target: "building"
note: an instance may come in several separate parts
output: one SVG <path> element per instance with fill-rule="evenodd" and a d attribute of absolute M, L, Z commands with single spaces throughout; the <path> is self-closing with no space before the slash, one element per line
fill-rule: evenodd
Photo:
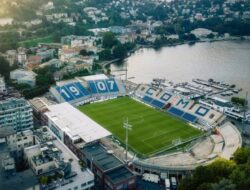
<path fill-rule="evenodd" d="M 40 49 L 42 50 L 38 51 L 36 55 L 41 57 L 41 60 L 44 61 L 49 60 L 53 58 L 54 58 L 55 50 L 56 49 L 45 49 L 47 50 Z"/>
<path fill-rule="evenodd" d="M 62 103 L 60 104 L 48 106 L 49 111 L 45 113 L 48 119 L 48 126 L 55 134 L 60 140 L 65 143 L 65 137 L 69 138 L 72 142 L 76 141 L 80 141 L 80 140 L 86 143 L 90 143 L 97 140 L 110 135 L 112 134 L 97 123 L 81 112 L 68 103 Z"/>
<path fill-rule="evenodd" d="M 27 60 L 27 56 L 25 52 L 23 51 L 19 51 L 21 52 L 18 52 L 17 56 L 17 60 L 19 64 L 24 65 L 25 64 Z"/>
<path fill-rule="evenodd" d="M 47 66 L 51 66 L 57 68 L 59 68 L 63 66 L 63 62 L 58 59 L 53 59 L 49 61 L 39 65 L 40 68 L 43 68 Z"/>
<path fill-rule="evenodd" d="M 207 38 L 207 36 L 211 34 L 215 35 L 218 34 L 214 32 L 205 28 L 199 28 L 192 30 L 190 33 L 194 35 L 198 38 Z"/>
<path fill-rule="evenodd" d="M 80 149 L 81 153 L 81 158 L 93 172 L 95 175 L 95 181 L 96 185 L 103 189 L 108 190 L 121 190 L 134 189 L 136 185 L 136 176 L 126 167 L 124 163 L 115 156 L 111 152 L 107 150 L 100 144 L 96 143 L 96 144 L 91 145 Z"/>
<path fill-rule="evenodd" d="M 8 175 L 8 174 L 12 175 L 10 174 L 14 175 L 16 172 L 15 164 L 14 157 L 13 159 L 10 155 L 6 155 L 6 157 L 1 160 L 1 164 L 4 171 L 4 173 Z"/>
<path fill-rule="evenodd" d="M 0 102 L 0 128 L 12 128 L 16 131 L 22 131 L 33 128 L 33 118 L 32 109 L 29 103 L 25 99 L 21 98 L 20 99 L 14 98 L 10 98 Z"/>
<path fill-rule="evenodd" d="M 79 49 L 73 48 L 62 48 L 64 49 L 59 49 L 58 55 L 59 53 L 59 59 L 63 62 L 67 61 L 71 58 L 78 55 L 80 51 Z"/>
<path fill-rule="evenodd" d="M 30 130 L 26 130 L 24 131 L 18 132 L 11 134 L 6 137 L 6 141 L 8 145 L 9 149 L 11 152 L 16 151 L 21 151 L 25 148 L 33 145 L 34 144 L 33 137 L 33 132 Z"/>
<path fill-rule="evenodd" d="M 31 105 L 33 109 L 33 114 L 34 118 L 42 124 L 45 125 L 47 123 L 47 119 L 44 114 L 44 113 L 48 111 L 48 106 L 52 105 L 52 104 L 47 98 L 43 97 L 36 97 L 30 100 L 29 101 L 29 102 Z"/>
<path fill-rule="evenodd" d="M 31 55 L 33 56 L 29 56 L 25 64 L 25 66 L 28 70 L 32 70 L 40 65 L 42 61 L 42 57 L 38 55 Z"/>
<path fill-rule="evenodd" d="M 13 80 L 17 81 L 18 84 L 27 84 L 31 86 L 35 86 L 36 84 L 36 78 L 37 74 L 32 71 L 28 71 L 23 69 L 17 69 L 15 70 L 10 72 L 10 78 Z"/>
<path fill-rule="evenodd" d="M 227 111 L 232 112 L 234 110 L 234 106 L 233 105 L 230 101 L 217 97 L 212 97 L 211 99 L 205 100 L 199 100 L 199 103 L 206 106 L 218 111 L 222 113 L 225 113 Z"/>
<path fill-rule="evenodd" d="M 98 143 L 100 139 L 112 135 L 108 131 L 91 119 L 72 106 L 68 103 L 62 103 L 57 105 L 48 106 L 49 111 L 44 114 L 48 117 L 48 126 L 59 139 L 81 160 L 85 163 L 87 167 L 91 169 L 95 175 L 95 181 L 100 188 L 109 190 L 122 189 L 134 189 L 136 181 L 134 175 L 125 165 L 125 164 L 111 153 L 109 153 L 103 146 Z"/>
<path fill-rule="evenodd" d="M 7 61 L 8 61 L 10 66 L 12 66 L 15 62 L 16 64 L 17 58 L 17 51 L 15 50 L 8 50 L 7 52 L 6 50 L 5 57 Z"/>
<path fill-rule="evenodd" d="M 0 74 L 0 93 L 5 93 L 6 91 L 6 87 L 4 77 L 3 78 Z"/>
<path fill-rule="evenodd" d="M 38 177 L 42 177 L 48 179 L 47 182 L 42 183 L 44 190 L 51 189 L 70 190 L 68 189 L 86 190 L 92 188 L 94 185 L 94 176 L 92 172 L 88 169 L 79 163 L 79 159 L 62 143 L 48 127 L 44 126 L 44 127 L 34 131 L 36 145 L 24 149 L 26 159 L 29 165 L 33 171 Z M 52 179 L 49 183 L 51 177 Z"/>
<path fill-rule="evenodd" d="M 36 190 L 40 190 L 39 186 L 38 181 L 36 177 L 33 172 L 29 169 L 23 170 L 25 171 L 20 171 L 18 170 L 18 166 L 19 166 L 15 159 L 11 156 L 11 152 L 9 150 L 7 143 L 3 142 L 5 143 L 1 143 L 0 156 L 0 189 L 3 190 L 15 189 L 22 190 L 30 190 L 28 189 Z M 0 127 L 0 137 L 6 132 L 5 128 L 3 131 Z M 8 134 L 8 135 L 12 133 L 12 134 L 16 133 L 14 131 Z M 6 137 L 5 134 L 4 137 Z"/>

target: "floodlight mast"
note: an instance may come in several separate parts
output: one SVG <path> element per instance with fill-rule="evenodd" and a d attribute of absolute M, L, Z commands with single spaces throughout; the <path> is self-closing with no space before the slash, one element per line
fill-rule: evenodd
<path fill-rule="evenodd" d="M 126 147 L 126 153 L 125 160 L 127 164 L 128 162 L 128 130 L 131 130 L 132 128 L 132 124 L 131 126 L 128 122 L 128 118 L 127 117 L 123 124 L 123 126 L 126 130 L 126 141 L 125 139 Z"/>

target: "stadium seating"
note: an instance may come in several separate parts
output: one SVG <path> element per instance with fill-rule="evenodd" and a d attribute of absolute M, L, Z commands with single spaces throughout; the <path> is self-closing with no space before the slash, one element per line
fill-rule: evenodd
<path fill-rule="evenodd" d="M 60 87 L 56 87 L 56 90 L 61 97 L 67 102 L 74 101 L 72 100 L 83 98 L 83 97 L 88 95 L 89 94 L 87 90 L 78 82 L 73 82 L 75 83 L 70 83 L 66 85 Z"/>
<path fill-rule="evenodd" d="M 100 93 L 115 93 L 119 92 L 118 86 L 117 85 L 114 79 L 110 78 L 112 79 L 101 80 L 91 81 L 88 82 L 90 89 L 93 94 Z"/>
<path fill-rule="evenodd" d="M 151 96 L 158 90 L 152 89 L 154 88 L 149 88 L 146 92 L 147 95 Z"/>
<path fill-rule="evenodd" d="M 144 84 L 140 84 L 135 93 L 135 95 L 139 98 L 144 102 L 156 108 L 169 113 L 182 119 L 185 121 L 193 123 L 199 123 L 202 125 L 206 126 L 210 126 L 221 118 L 221 114 L 218 112 L 214 110 L 195 102 L 194 100 L 188 99 L 186 97 L 176 94 L 175 94 L 171 91 L 163 89 L 156 89 L 149 85 Z"/>
<path fill-rule="evenodd" d="M 182 117 L 184 120 L 194 123 L 197 119 L 197 117 L 191 114 L 187 113 L 185 113 Z"/>
<path fill-rule="evenodd" d="M 143 99 L 144 102 L 150 104 L 151 104 L 151 103 L 153 99 L 152 98 L 148 96 L 144 96 Z"/>
<path fill-rule="evenodd" d="M 119 89 L 117 84 L 114 79 L 109 79 L 105 80 L 105 82 L 108 88 L 109 92 L 114 93 L 119 92 Z"/>
<path fill-rule="evenodd" d="M 126 90 L 122 81 L 112 78 L 106 78 L 108 79 L 91 80 L 86 83 L 79 82 L 79 80 L 63 81 L 59 83 L 61 85 L 51 87 L 50 91 L 59 102 L 68 102 L 74 104 L 76 104 L 84 102 L 88 102 L 87 100 L 90 98 L 96 98 L 115 97 L 120 95 L 124 95 L 126 94 Z"/>
<path fill-rule="evenodd" d="M 165 105 L 165 104 L 157 100 L 153 100 L 151 103 L 154 107 L 161 108 Z"/>
<path fill-rule="evenodd" d="M 185 109 L 189 103 L 189 101 L 187 100 L 181 99 L 177 102 L 176 106 L 181 107 L 181 109 Z"/>
<path fill-rule="evenodd" d="M 94 81 L 89 81 L 88 84 L 90 89 L 93 94 L 99 93 L 98 92 L 96 88 Z"/>
<path fill-rule="evenodd" d="M 159 98 L 163 101 L 166 102 L 168 102 L 172 96 L 171 94 L 165 93 Z"/>
<path fill-rule="evenodd" d="M 90 93 L 86 90 L 88 89 L 84 88 L 80 82 L 75 83 L 75 86 L 85 95 L 89 95 Z"/>
<path fill-rule="evenodd" d="M 183 117 L 181 116 L 185 113 L 183 111 L 174 107 L 172 107 L 168 110 L 169 112 L 170 113 L 176 116 L 181 117 Z"/>
<path fill-rule="evenodd" d="M 203 117 L 209 112 L 209 108 L 208 108 L 201 106 L 195 111 L 195 115 L 196 114 Z"/>

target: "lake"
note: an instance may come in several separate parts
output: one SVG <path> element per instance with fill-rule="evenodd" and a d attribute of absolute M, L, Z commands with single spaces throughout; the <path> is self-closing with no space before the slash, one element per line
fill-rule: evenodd
<path fill-rule="evenodd" d="M 164 47 L 158 50 L 150 48 L 144 48 L 139 50 L 134 53 L 120 65 L 111 65 L 111 69 L 115 75 L 120 73 L 115 70 L 123 69 L 127 62 L 128 66 L 128 78 L 134 77 L 131 81 L 138 83 L 149 83 L 154 78 L 164 78 L 175 82 L 186 82 L 190 81 L 194 78 L 198 78 L 207 79 L 212 78 L 218 81 L 222 81 L 233 84 L 236 84 L 238 88 L 242 88 L 248 91 L 250 97 L 250 41 L 221 41 L 217 42 L 211 42 L 197 43 L 194 45 L 190 45 L 186 44 L 173 47 Z M 240 96 L 243 96 L 242 92 Z"/>

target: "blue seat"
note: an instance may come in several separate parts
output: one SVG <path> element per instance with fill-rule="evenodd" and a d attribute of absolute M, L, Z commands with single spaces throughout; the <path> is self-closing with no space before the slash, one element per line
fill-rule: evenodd
<path fill-rule="evenodd" d="M 185 113 L 182 117 L 184 120 L 194 123 L 197 119 L 197 117 L 191 114 L 187 113 Z"/>
<path fill-rule="evenodd" d="M 165 104 L 157 100 L 153 100 L 151 103 L 154 107 L 161 108 L 165 105 Z"/>
<path fill-rule="evenodd" d="M 64 87 L 66 86 L 62 86 L 60 87 L 56 87 L 56 89 L 60 96 L 61 97 L 67 102 L 69 102 L 75 99 L 73 95 L 72 95 L 68 89 L 69 88 Z"/>
<path fill-rule="evenodd" d="M 170 113 L 179 117 L 181 117 L 184 113 L 185 112 L 181 110 L 174 107 L 171 107 L 169 110 Z"/>
<path fill-rule="evenodd" d="M 73 84 L 75 83 L 71 83 L 69 84 L 68 84 L 65 86 L 70 94 L 75 98 L 73 99 L 78 99 L 83 97 L 85 95 Z"/>
<path fill-rule="evenodd" d="M 98 81 L 94 81 L 96 89 L 97 89 L 98 93 L 108 93 L 109 91 L 104 80 L 96 80 Z"/>
<path fill-rule="evenodd" d="M 91 92 L 94 94 L 98 93 L 94 82 L 92 81 L 90 81 L 88 82 Z"/>
<path fill-rule="evenodd" d="M 75 84 L 75 85 L 82 93 L 83 94 L 86 96 L 87 95 L 89 95 L 89 93 L 85 87 L 79 82 L 77 82 L 73 84 Z"/>
<path fill-rule="evenodd" d="M 153 99 L 152 98 L 148 96 L 144 96 L 143 99 L 143 101 L 150 104 Z"/>
<path fill-rule="evenodd" d="M 109 92 L 113 92 L 111 93 L 115 92 L 119 92 L 119 89 L 114 79 L 110 78 L 112 79 L 109 79 L 105 80 L 106 85 L 108 88 Z"/>

